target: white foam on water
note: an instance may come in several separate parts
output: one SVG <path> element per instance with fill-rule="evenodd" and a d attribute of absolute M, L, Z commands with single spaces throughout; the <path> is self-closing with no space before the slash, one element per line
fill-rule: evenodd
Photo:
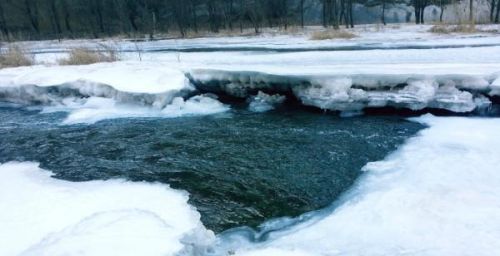
<path fill-rule="evenodd" d="M 316 213 L 317 217 L 291 228 L 272 233 L 267 242 L 261 243 L 242 242 L 230 245 L 227 250 L 234 250 L 237 255 L 427 255 L 500 255 L 500 119 L 471 118 L 461 117 L 436 117 L 428 115 L 413 120 L 430 125 L 429 129 L 425 129 L 384 160 L 367 164 L 364 168 L 365 173 L 353 189 L 344 196 L 333 210 Z"/>
<path fill-rule="evenodd" d="M 51 173 L 40 169 L 37 164 L 11 162 L 0 165 L 0 229 L 0 255 L 168 255 L 172 255 L 182 251 L 194 251 L 194 247 L 201 245 L 199 249 L 213 240 L 213 233 L 205 229 L 201 223 L 199 213 L 187 203 L 188 197 L 187 193 L 171 189 L 167 185 L 119 180 L 81 182 L 71 182 L 50 178 Z"/>
<path fill-rule="evenodd" d="M 70 112 L 63 122 L 63 124 L 92 124 L 106 119 L 129 118 L 171 118 L 185 116 L 194 116 L 215 114 L 227 111 L 229 107 L 215 99 L 201 95 L 184 100 L 181 96 L 173 99 L 172 103 L 167 105 L 163 108 L 157 108 L 150 106 L 143 106 L 132 104 L 125 104 L 117 102 L 114 98 L 92 97 L 86 99 L 68 98 L 63 100 L 61 104 L 54 106 L 44 107 L 42 113 L 48 113 L 62 111 Z"/>

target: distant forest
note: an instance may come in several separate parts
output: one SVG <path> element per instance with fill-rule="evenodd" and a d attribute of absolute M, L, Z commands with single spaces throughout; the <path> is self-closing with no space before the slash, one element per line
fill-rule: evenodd
<path fill-rule="evenodd" d="M 153 39 L 157 34 L 175 33 L 183 37 L 201 32 L 218 33 L 222 31 L 242 31 L 247 28 L 252 28 L 256 34 L 264 27 L 279 27 L 286 30 L 291 26 L 318 25 L 335 28 L 342 26 L 353 27 L 356 22 L 356 17 L 353 8 L 353 4 L 362 4 L 366 6 L 382 6 L 381 22 L 385 23 L 383 12 L 387 6 L 397 4 L 405 4 L 412 5 L 415 11 L 414 15 L 416 23 L 424 23 L 424 8 L 431 4 L 442 6 L 450 3 L 454 0 L 292 0 L 0 0 L 0 35 L 3 40 L 20 40 L 75 38 L 95 38 L 122 35 L 130 37 L 148 36 Z M 305 18 L 305 13 L 312 7 L 318 9 L 316 15 L 321 17 L 319 24 L 313 24 Z M 492 4 L 492 15 L 496 14 L 498 20 L 498 8 L 500 0 L 490 0 Z"/>

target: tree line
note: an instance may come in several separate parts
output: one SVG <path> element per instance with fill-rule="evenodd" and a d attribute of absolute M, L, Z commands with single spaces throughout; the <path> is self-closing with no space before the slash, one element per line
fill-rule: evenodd
<path fill-rule="evenodd" d="M 202 31 L 209 31 L 215 33 L 222 31 L 242 31 L 247 28 L 252 28 L 255 33 L 259 33 L 263 27 L 280 27 L 286 30 L 291 26 L 320 25 L 314 24 L 305 17 L 305 13 L 313 7 L 322 11 L 316 14 L 321 16 L 321 25 L 337 29 L 341 26 L 353 27 L 356 22 L 356 15 L 353 9 L 353 5 L 360 4 L 367 6 L 382 6 L 381 22 L 385 24 L 385 11 L 388 6 L 396 4 L 408 4 L 414 6 L 416 23 L 424 23 L 424 11 L 426 6 L 433 4 L 443 6 L 453 0 L 0 0 L 0 35 L 5 40 L 27 39 L 74 38 L 88 37 L 95 38 L 120 35 L 131 37 L 147 35 L 153 39 L 157 34 L 176 33 L 184 37 L 192 33 L 196 34 Z M 492 6 L 491 19 L 498 21 L 498 16 L 500 0 L 490 0 Z"/>

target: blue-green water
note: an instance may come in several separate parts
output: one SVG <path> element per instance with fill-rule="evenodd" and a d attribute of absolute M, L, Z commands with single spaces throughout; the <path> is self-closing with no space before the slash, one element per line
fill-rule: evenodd
<path fill-rule="evenodd" d="M 190 203 L 197 207 L 206 227 L 218 232 L 234 227 L 245 225 L 254 227 L 271 217 L 296 216 L 302 213 L 328 206 L 344 191 L 349 188 L 360 174 L 360 170 L 367 162 L 379 160 L 395 149 L 407 138 L 415 134 L 422 126 L 395 116 L 369 116 L 350 118 L 340 118 L 334 115 L 298 110 L 285 110 L 258 114 L 242 110 L 210 116 L 163 119 L 123 119 L 103 121 L 93 125 L 60 125 L 65 113 L 41 114 L 36 110 L 5 105 L 0 107 L 0 162 L 16 160 L 40 162 L 42 168 L 53 171 L 57 178 L 74 181 L 117 178 L 124 178 L 129 180 L 167 183 L 173 188 L 187 190 L 190 194 Z"/>

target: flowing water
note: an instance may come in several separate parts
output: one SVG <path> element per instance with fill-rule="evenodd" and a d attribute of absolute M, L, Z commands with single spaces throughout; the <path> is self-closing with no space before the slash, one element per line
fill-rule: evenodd
<path fill-rule="evenodd" d="M 42 114 L 36 109 L 2 104 L 0 108 L 0 162 L 15 161 L 31 161 L 40 162 L 42 168 L 53 171 L 56 178 L 73 181 L 101 180 L 120 178 L 135 181 L 160 182 L 189 192 L 191 204 L 197 208 L 206 227 L 217 232 L 240 226 L 256 227 L 264 221 L 275 217 L 294 216 L 327 206 L 354 183 L 366 163 L 382 159 L 390 152 L 395 150 L 404 140 L 424 127 L 419 124 L 410 122 L 399 116 L 372 116 L 341 118 L 334 115 L 303 110 L 283 110 L 264 113 L 254 113 L 238 108 L 225 113 L 199 117 L 118 119 L 102 121 L 92 125 L 60 125 L 67 113 Z"/>

